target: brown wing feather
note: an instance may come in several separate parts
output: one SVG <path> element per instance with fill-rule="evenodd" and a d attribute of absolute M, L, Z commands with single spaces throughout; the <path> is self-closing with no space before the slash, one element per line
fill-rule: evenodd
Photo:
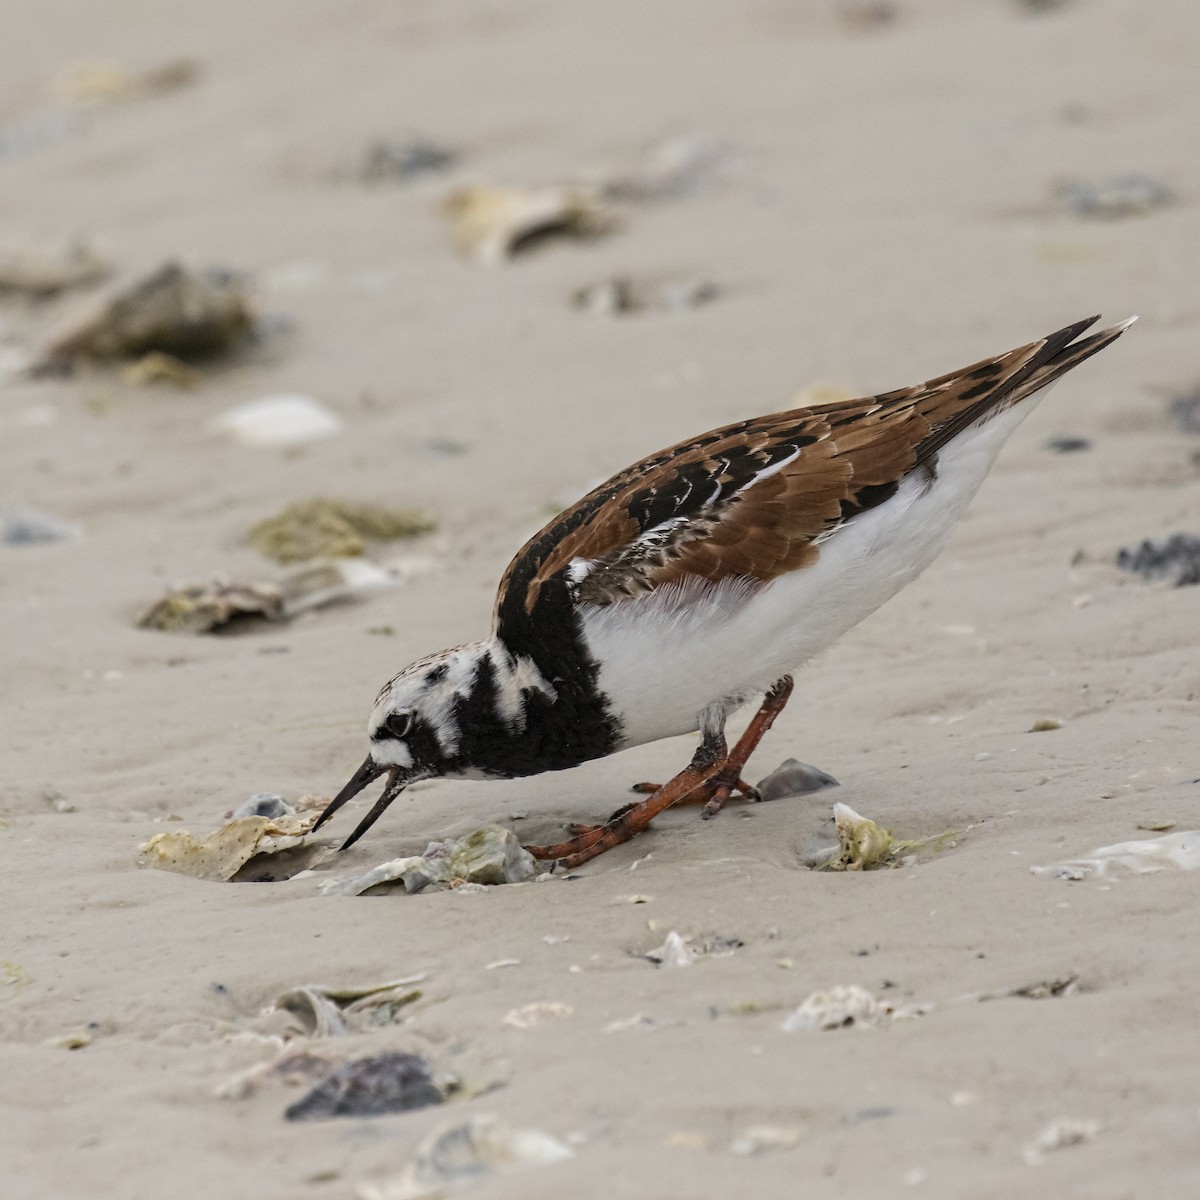
<path fill-rule="evenodd" d="M 727 426 L 677 444 L 624 470 L 567 510 L 526 543 L 505 572 L 497 599 L 497 624 L 526 622 L 550 581 L 562 583 L 575 559 L 594 564 L 573 593 L 579 602 L 604 604 L 691 576 L 716 581 L 735 575 L 764 582 L 816 560 L 821 539 L 843 522 L 887 499 L 910 472 L 921 468 L 935 475 L 938 450 L 958 433 L 1032 394 L 1120 335 L 1125 324 L 1076 341 L 1096 317 L 1026 345 L 915 387 L 855 400 L 814 405 Z"/>

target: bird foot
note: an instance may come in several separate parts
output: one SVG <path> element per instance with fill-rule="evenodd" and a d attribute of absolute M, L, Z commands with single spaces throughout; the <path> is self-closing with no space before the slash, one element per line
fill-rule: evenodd
<path fill-rule="evenodd" d="M 786 704 L 792 689 L 792 679 L 785 676 L 768 693 L 761 708 L 733 749 L 726 752 L 723 738 L 715 738 L 701 744 L 689 766 L 664 785 L 656 788 L 643 801 L 627 804 L 602 824 L 570 827 L 567 831 L 572 835 L 567 841 L 548 845 L 532 845 L 524 847 L 536 860 L 556 860 L 557 867 L 571 869 L 630 839 L 646 829 L 654 818 L 676 803 L 702 802 L 702 818 L 709 819 L 717 814 L 735 790 L 749 798 L 759 798 L 757 791 L 742 779 L 741 774 L 751 753 Z M 634 791 L 643 792 L 652 785 L 635 785 Z"/>

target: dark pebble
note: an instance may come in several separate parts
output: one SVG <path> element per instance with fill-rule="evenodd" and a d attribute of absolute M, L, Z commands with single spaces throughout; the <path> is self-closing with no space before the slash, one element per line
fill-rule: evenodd
<path fill-rule="evenodd" d="M 1090 439 L 1079 436 L 1066 435 L 1048 438 L 1043 444 L 1045 449 L 1058 453 L 1071 453 L 1089 450 L 1093 444 Z"/>
<path fill-rule="evenodd" d="M 1117 554 L 1116 563 L 1119 568 L 1138 574 L 1147 581 L 1165 580 L 1177 586 L 1200 585 L 1200 538 L 1190 534 L 1178 533 L 1158 542 L 1148 539 L 1135 548 L 1122 548 Z"/>
<path fill-rule="evenodd" d="M 350 1061 L 285 1110 L 287 1120 L 311 1120 L 344 1116 L 362 1117 L 414 1110 L 442 1103 L 446 1098 L 431 1078 L 429 1065 L 416 1055 L 399 1051 Z"/>

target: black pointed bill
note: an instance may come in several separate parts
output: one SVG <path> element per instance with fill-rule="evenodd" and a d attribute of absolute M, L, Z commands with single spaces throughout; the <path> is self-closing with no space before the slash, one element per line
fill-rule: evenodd
<path fill-rule="evenodd" d="M 313 826 L 313 833 L 324 824 L 345 804 L 381 775 L 386 773 L 388 777 L 384 792 L 340 848 L 344 850 L 359 840 L 414 778 L 414 772 L 404 773 L 400 767 L 378 765 L 369 755 L 355 774 L 330 803 Z M 416 773 L 416 779 L 422 778 L 422 774 Z"/>
<path fill-rule="evenodd" d="M 413 781 L 411 777 L 403 775 L 399 768 L 391 768 L 387 783 L 381 796 L 342 845 L 339 850 L 345 850 L 359 840 L 378 819 L 386 809 L 404 790 L 409 783 Z"/>
<path fill-rule="evenodd" d="M 387 768 L 377 765 L 369 755 L 355 774 L 325 809 L 313 827 L 313 833 L 324 824 L 346 803 L 353 798 L 375 779 L 379 777 Z"/>

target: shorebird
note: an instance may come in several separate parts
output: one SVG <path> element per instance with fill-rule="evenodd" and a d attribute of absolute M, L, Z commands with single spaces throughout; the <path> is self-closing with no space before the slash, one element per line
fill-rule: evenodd
<path fill-rule="evenodd" d="M 410 783 L 433 777 L 507 779 L 566 769 L 642 743 L 699 731 L 699 747 L 683 771 L 597 825 L 571 827 L 568 841 L 526 849 L 571 868 L 632 837 L 673 804 L 698 801 L 712 817 L 735 790 L 751 791 L 740 779 L 748 758 L 790 697 L 793 672 L 918 576 L 940 552 L 1007 439 L 1049 385 L 1122 334 L 1133 319 L 1085 336 L 1097 317 L 917 386 L 862 399 L 817 404 L 734 423 L 679 443 L 623 469 L 555 518 L 519 550 L 500 581 L 489 637 L 439 652 L 409 665 L 382 687 L 369 718 L 370 754 L 316 823 L 318 827 L 380 775 L 388 776 L 383 793 L 344 844 L 353 845 Z M 744 734 L 731 749 L 724 733 L 728 716 L 758 696 L 764 698 Z"/>

